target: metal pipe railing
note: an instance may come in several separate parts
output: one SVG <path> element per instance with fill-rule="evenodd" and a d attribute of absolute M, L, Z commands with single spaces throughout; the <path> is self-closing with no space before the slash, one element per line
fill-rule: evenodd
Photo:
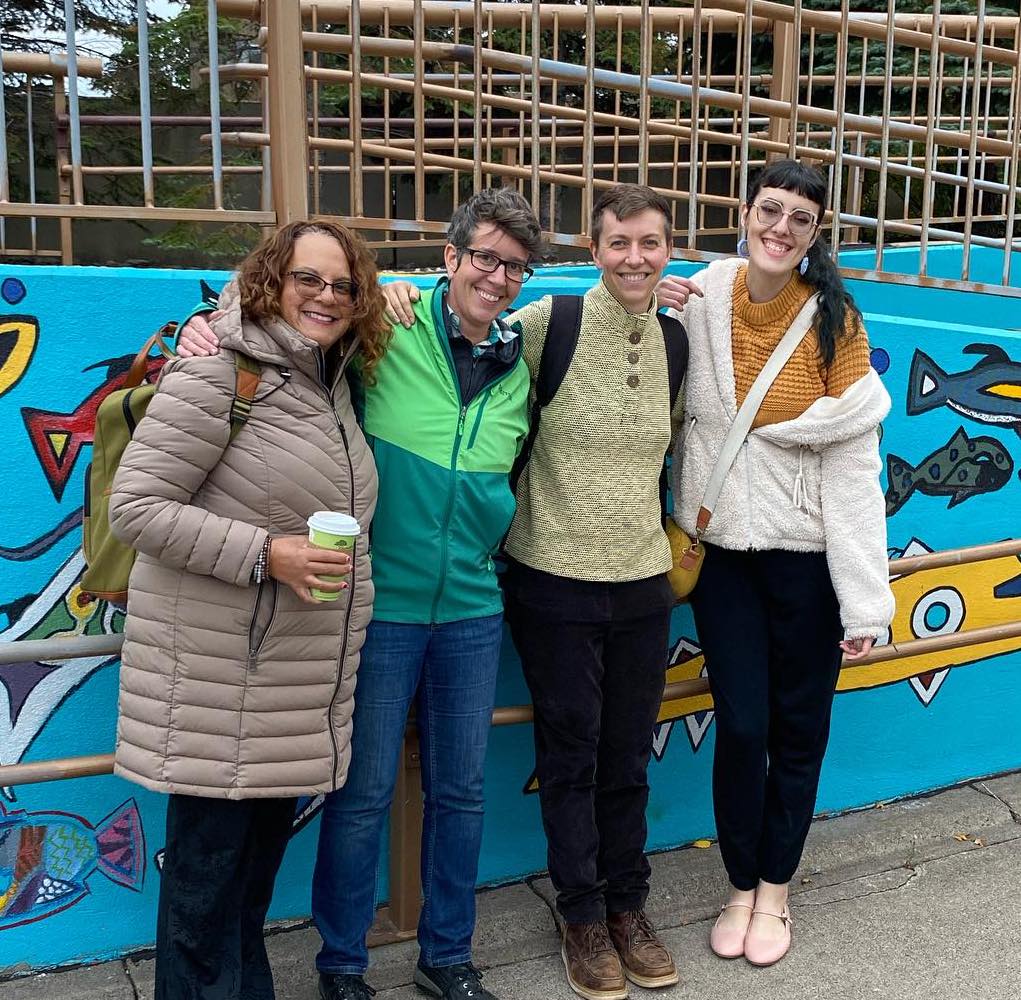
<path fill-rule="evenodd" d="M 412 937 L 421 905 L 418 877 L 421 836 L 421 783 L 418 739 L 413 720 L 408 720 L 391 814 L 390 866 L 391 900 L 380 912 L 369 943 L 376 944 Z M 877 647 L 868 657 L 844 665 L 840 678 L 845 681 L 876 663 L 1020 637 L 1021 622 L 1012 622 Z M 105 635 L 70 639 L 30 640 L 0 644 L 0 664 L 37 660 L 46 661 L 98 655 L 116 655 L 123 644 L 123 635 Z M 113 769 L 113 754 L 103 754 L 0 765 L 0 787 L 109 774 Z M 1021 538 L 1001 542 L 890 560 L 891 576 L 1012 556 L 1021 557 Z M 663 702 L 679 699 L 702 699 L 701 708 L 711 708 L 708 683 L 704 677 L 666 684 Z M 493 726 L 521 724 L 533 720 L 530 704 L 495 707 L 492 719 Z M 852 686 L 838 680 L 838 687 Z"/>

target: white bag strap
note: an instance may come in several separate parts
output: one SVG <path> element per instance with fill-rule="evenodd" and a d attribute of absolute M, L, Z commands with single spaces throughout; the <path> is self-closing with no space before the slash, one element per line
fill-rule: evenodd
<path fill-rule="evenodd" d="M 726 477 L 751 429 L 753 422 L 770 387 L 809 331 L 814 321 L 819 293 L 811 296 L 803 306 L 754 381 L 745 398 L 726 437 L 708 483 L 696 521 L 696 533 L 699 540 L 705 532 L 721 492 Z"/>

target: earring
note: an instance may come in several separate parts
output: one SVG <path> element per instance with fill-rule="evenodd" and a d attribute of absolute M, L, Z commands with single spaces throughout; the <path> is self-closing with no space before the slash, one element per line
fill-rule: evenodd
<path fill-rule="evenodd" d="M 736 251 L 738 256 L 747 259 L 749 256 L 749 247 L 747 239 L 743 238 L 737 242 Z"/>
<path fill-rule="evenodd" d="M 799 265 L 798 270 L 803 277 L 807 272 L 810 265 L 810 260 L 808 255 L 806 254 L 803 258 Z"/>

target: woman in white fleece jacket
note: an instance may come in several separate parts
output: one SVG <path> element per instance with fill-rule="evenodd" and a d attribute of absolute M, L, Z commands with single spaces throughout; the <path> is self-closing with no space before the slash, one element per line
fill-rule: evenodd
<path fill-rule="evenodd" d="M 767 166 L 752 183 L 740 218 L 747 237 L 739 245 L 740 259 L 718 260 L 690 279 L 666 278 L 657 291 L 659 302 L 680 307 L 691 346 L 685 390 L 685 421 L 674 454 L 675 519 L 692 536 L 710 474 L 733 419 L 750 386 L 798 312 L 815 292 L 819 295 L 813 327 L 773 383 L 728 474 L 704 538 L 707 556 L 691 601 L 715 704 L 714 806 L 721 851 L 733 889 L 710 936 L 712 949 L 723 958 L 744 956 L 755 965 L 769 965 L 783 957 L 791 944 L 787 888 L 798 864 L 813 812 L 841 657 L 862 658 L 892 620 L 894 603 L 888 580 L 884 500 L 879 481 L 878 426 L 891 407 L 889 397 L 869 362 L 869 346 L 860 318 L 820 237 L 827 182 L 818 172 L 791 160 Z"/>

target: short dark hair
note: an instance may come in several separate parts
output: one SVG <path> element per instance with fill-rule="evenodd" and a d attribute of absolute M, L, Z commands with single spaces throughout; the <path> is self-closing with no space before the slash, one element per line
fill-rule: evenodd
<path fill-rule="evenodd" d="M 477 229 L 481 224 L 490 223 L 495 226 L 524 247 L 530 261 L 539 259 L 545 250 L 540 224 L 528 201 L 513 188 L 497 187 L 482 190 L 471 196 L 457 208 L 451 218 L 447 235 L 447 241 L 462 253 L 468 248 Z"/>
<path fill-rule="evenodd" d="M 668 245 L 672 242 L 672 214 L 669 202 L 661 195 L 646 185 L 625 183 L 615 185 L 602 193 L 593 206 L 590 232 L 592 241 L 598 245 L 602 234 L 604 213 L 608 210 L 612 212 L 618 220 L 623 220 L 649 209 L 655 209 L 664 216 L 664 231 Z"/>

